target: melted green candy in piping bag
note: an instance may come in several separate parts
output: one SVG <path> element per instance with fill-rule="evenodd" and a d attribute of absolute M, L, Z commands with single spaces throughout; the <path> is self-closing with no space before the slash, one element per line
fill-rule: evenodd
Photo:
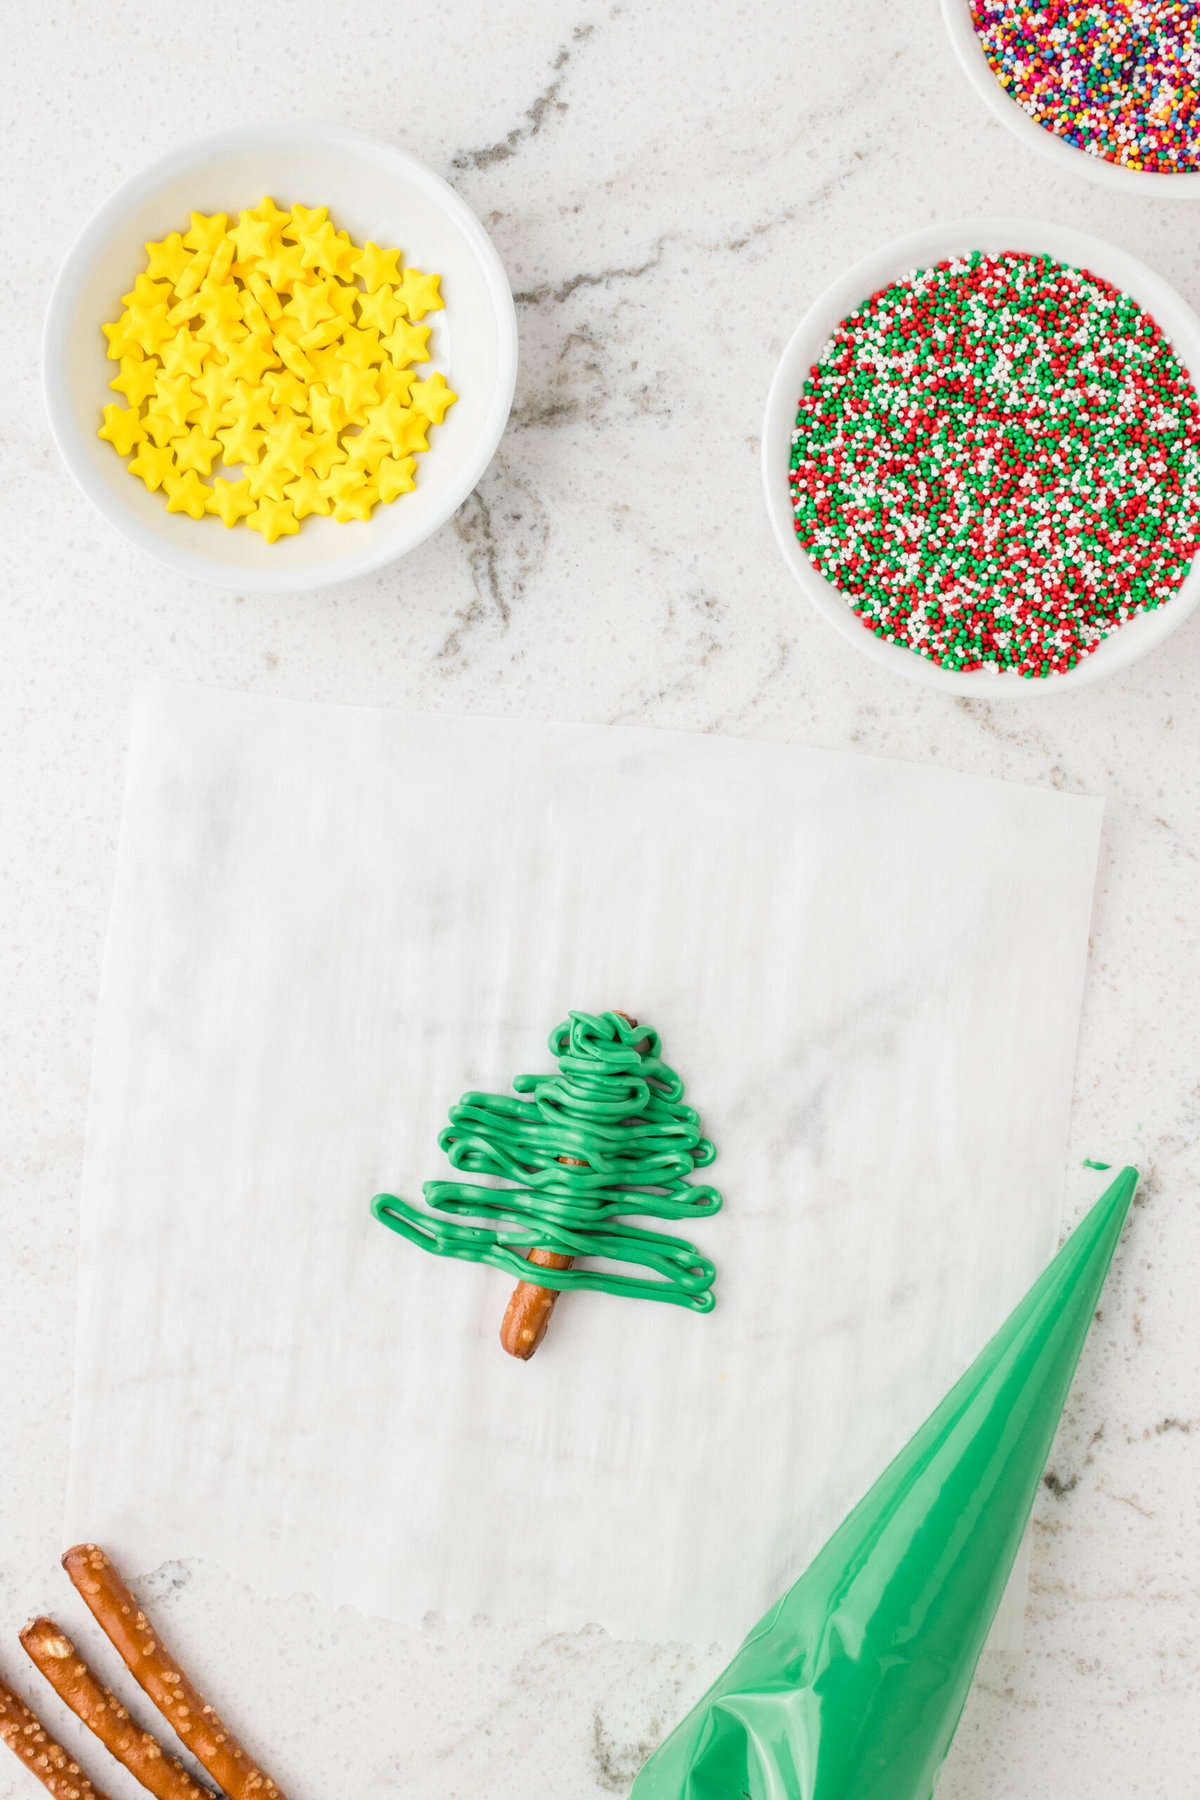
<path fill-rule="evenodd" d="M 1137 1183 L 1137 1170 L 1124 1168 L 980 1355 L 796 1581 L 752 1631 L 725 1672 L 646 1764 L 634 1784 L 631 1800 L 929 1800 L 960 1717 L 978 1660 L 1016 1557 L 1082 1347 Z"/>

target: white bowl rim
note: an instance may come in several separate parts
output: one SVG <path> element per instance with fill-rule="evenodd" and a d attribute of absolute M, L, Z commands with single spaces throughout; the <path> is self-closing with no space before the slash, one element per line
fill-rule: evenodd
<path fill-rule="evenodd" d="M 1017 248 L 1032 235 L 1045 241 L 1029 243 L 1030 254 L 1048 254 L 1103 274 L 1105 262 L 1113 258 L 1127 266 L 1126 281 L 1137 287 L 1133 297 L 1156 317 L 1155 302 L 1183 315 L 1196 339 L 1189 355 L 1169 331 L 1173 351 L 1200 391 L 1200 318 L 1170 283 L 1131 253 L 1106 240 L 1052 222 L 1012 216 L 978 216 L 928 226 L 890 240 L 856 262 L 817 295 L 790 336 L 774 372 L 765 407 L 761 446 L 761 469 L 768 516 L 785 562 L 823 618 L 861 653 L 891 673 L 965 699 L 1027 701 L 1092 685 L 1147 655 L 1182 625 L 1200 601 L 1200 553 L 1170 602 L 1125 622 L 1071 670 L 1028 679 L 1004 671 L 952 671 L 900 645 L 876 638 L 849 605 L 844 595 L 818 571 L 798 542 L 785 472 L 796 403 L 795 366 L 802 346 L 807 370 L 834 327 L 821 321 L 846 317 L 871 291 L 915 267 L 985 245 L 989 239 Z"/>
<path fill-rule="evenodd" d="M 1024 144 L 1065 170 L 1126 193 L 1140 193 L 1143 199 L 1196 200 L 1200 195 L 1200 170 L 1176 173 L 1133 169 L 1078 149 L 1032 119 L 1000 84 L 988 60 L 974 26 L 970 0 L 941 0 L 942 14 L 952 46 L 970 85 L 995 117 Z"/>
<path fill-rule="evenodd" d="M 95 210 L 73 241 L 52 283 L 42 334 L 43 399 L 51 435 L 65 466 L 98 512 L 147 554 L 185 576 L 219 589 L 265 593 L 300 592 L 352 580 L 403 556 L 441 527 L 472 493 L 496 452 L 511 410 L 518 366 L 518 332 L 512 292 L 499 254 L 475 213 L 448 182 L 410 153 L 386 141 L 331 122 L 280 122 L 231 128 L 187 140 L 130 176 Z M 71 288 L 79 266 L 102 243 L 116 220 L 164 182 L 183 174 L 205 158 L 295 143 L 299 138 L 307 148 L 324 145 L 388 161 L 417 186 L 424 188 L 454 219 L 478 257 L 495 316 L 499 338 L 497 379 L 474 455 L 465 461 L 420 535 L 401 546 L 384 537 L 313 568 L 264 569 L 227 567 L 164 541 L 129 511 L 112 505 L 102 482 L 71 449 L 71 406 L 64 349 Z"/>

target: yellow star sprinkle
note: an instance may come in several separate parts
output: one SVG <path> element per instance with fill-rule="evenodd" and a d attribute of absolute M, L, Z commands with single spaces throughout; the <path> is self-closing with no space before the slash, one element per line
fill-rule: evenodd
<path fill-rule="evenodd" d="M 157 491 L 174 471 L 174 458 L 169 446 L 157 447 L 148 441 L 143 441 L 128 464 L 129 470 L 140 478 L 150 491 Z"/>
<path fill-rule="evenodd" d="M 399 288 L 399 298 L 407 316 L 415 322 L 420 320 L 427 312 L 441 309 L 444 304 L 440 295 L 440 274 L 425 274 L 411 267 L 405 269 Z"/>
<path fill-rule="evenodd" d="M 369 330 L 347 326 L 342 333 L 341 345 L 344 358 L 358 367 L 368 368 L 387 359 L 380 345 L 379 334 L 375 328 Z"/>
<path fill-rule="evenodd" d="M 148 261 L 146 273 L 153 281 L 164 280 L 173 284 L 190 259 L 188 250 L 184 246 L 180 232 L 174 232 L 160 242 L 148 242 L 145 246 Z"/>
<path fill-rule="evenodd" d="M 243 264 L 255 263 L 261 258 L 270 254 L 279 242 L 278 230 L 268 220 L 257 218 L 248 211 L 242 211 L 238 225 L 230 230 L 229 236 L 236 248 L 238 260 Z"/>
<path fill-rule="evenodd" d="M 198 409 L 192 416 L 192 423 L 198 427 L 204 436 L 212 437 L 227 424 L 225 403 L 215 404 L 203 399 Z"/>
<path fill-rule="evenodd" d="M 380 462 L 375 471 L 375 478 L 381 502 L 389 503 L 402 493 L 412 491 L 416 485 L 415 477 L 416 457 L 411 455 L 403 458 L 389 457 Z"/>
<path fill-rule="evenodd" d="M 129 403 L 105 405 L 99 431 L 150 490 L 164 492 L 169 511 L 220 518 L 228 529 L 244 523 L 272 543 L 312 515 L 357 522 L 416 487 L 416 456 L 428 450 L 430 424 L 440 424 L 457 397 L 438 370 L 418 382 L 413 365 L 431 363 L 431 328 L 419 320 L 442 307 L 439 276 L 404 267 L 400 252 L 369 241 L 360 247 L 321 208 L 281 208 L 269 196 L 237 213 L 191 214 L 187 228 L 146 244 L 146 264 L 122 299 L 123 312 L 103 327 L 109 357 L 121 365 L 109 385 Z"/>
<path fill-rule="evenodd" d="M 161 448 L 186 431 L 187 424 L 173 415 L 152 408 L 142 415 L 142 423 L 147 436 L 157 447 Z"/>
<path fill-rule="evenodd" d="M 182 471 L 192 470 L 203 475 L 210 475 L 213 461 L 220 455 L 221 445 L 216 439 L 207 438 L 197 425 L 193 425 L 186 433 L 173 441 L 171 447 L 175 457 L 177 467 Z"/>
<path fill-rule="evenodd" d="M 260 462 L 245 465 L 244 474 L 249 492 L 258 503 L 265 499 L 277 501 L 282 498 L 286 485 L 293 477 L 293 472 L 281 467 L 276 460 L 269 463 L 265 456 Z"/>
<path fill-rule="evenodd" d="M 241 214 L 242 219 L 248 218 L 258 220 L 268 224 L 277 236 L 291 216 L 289 212 L 278 207 L 270 195 L 263 197 L 258 206 Z"/>
<path fill-rule="evenodd" d="M 288 369 L 305 381 L 310 383 L 314 380 L 316 372 L 306 354 L 298 345 L 277 332 L 275 339 L 275 349 L 280 359 Z"/>
<path fill-rule="evenodd" d="M 335 394 L 342 400 L 347 421 L 351 423 L 364 423 L 370 407 L 378 405 L 380 398 L 378 386 L 371 371 L 355 367 L 348 363 L 343 368 L 337 381 L 330 385 L 330 392 Z"/>
<path fill-rule="evenodd" d="M 132 407 L 139 408 L 154 390 L 158 369 L 153 361 L 127 356 L 121 359 L 119 376 L 110 382 L 110 388 L 124 395 Z"/>
<path fill-rule="evenodd" d="M 332 500 L 324 490 L 323 482 L 311 471 L 307 471 L 286 487 L 286 495 L 298 521 L 310 515 L 328 515 L 332 508 Z"/>
<path fill-rule="evenodd" d="M 240 299 L 241 309 L 243 320 L 251 333 L 265 333 L 271 336 L 273 329 L 273 321 L 254 295 L 243 288 Z"/>
<path fill-rule="evenodd" d="M 211 259 L 225 233 L 227 226 L 227 215 L 223 213 L 207 216 L 192 211 L 188 231 L 183 234 L 182 243 L 195 252 L 206 251 Z"/>
<path fill-rule="evenodd" d="M 172 286 L 169 281 L 152 279 L 144 270 L 136 277 L 132 290 L 122 297 L 122 306 L 140 305 L 169 304 L 172 294 Z"/>
<path fill-rule="evenodd" d="M 236 423 L 222 428 L 216 433 L 222 447 L 222 460 L 228 466 L 256 463 L 266 440 L 264 431 L 241 419 Z"/>
<path fill-rule="evenodd" d="M 146 432 L 138 411 L 110 403 L 103 408 L 104 422 L 98 433 L 101 438 L 110 442 L 122 457 L 128 456 L 136 446 L 144 440 Z"/>
<path fill-rule="evenodd" d="M 397 396 L 406 405 L 408 405 L 415 376 L 413 370 L 397 368 L 393 363 L 384 363 L 375 373 L 382 400 Z"/>
<path fill-rule="evenodd" d="M 249 492 L 249 483 L 244 479 L 234 483 L 218 476 L 213 482 L 207 501 L 207 512 L 219 517 L 227 528 L 233 528 L 239 520 L 246 517 L 255 510 L 255 503 Z"/>
<path fill-rule="evenodd" d="M 347 522 L 368 519 L 378 497 L 378 490 L 371 483 L 363 481 L 353 489 L 339 497 L 334 504 L 333 517 L 338 522 Z"/>
<path fill-rule="evenodd" d="M 108 341 L 107 355 L 110 359 L 123 361 L 131 356 L 139 356 L 143 354 L 139 337 L 135 326 L 131 319 L 130 313 L 126 311 L 117 321 L 104 324 L 101 329 Z"/>
<path fill-rule="evenodd" d="M 306 267 L 319 269 L 331 276 L 347 276 L 355 259 L 355 248 L 345 232 L 337 232 L 327 220 L 309 234 L 301 237 L 302 259 Z"/>
<path fill-rule="evenodd" d="M 234 263 L 236 247 L 232 238 L 227 235 L 221 239 L 214 251 L 205 280 L 210 284 L 224 283 Z"/>
<path fill-rule="evenodd" d="M 423 452 L 429 448 L 427 434 L 430 422 L 424 415 L 410 409 L 405 417 L 392 432 L 389 440 L 397 455 L 406 455 L 415 452 Z"/>
<path fill-rule="evenodd" d="M 357 298 L 358 319 L 361 326 L 374 329 L 383 335 L 393 330 L 401 311 L 401 303 L 394 289 L 385 284 L 372 291 L 359 294 Z"/>
<path fill-rule="evenodd" d="M 328 211 L 327 207 L 309 208 L 299 205 L 292 205 L 287 221 L 281 224 L 281 233 L 284 238 L 297 240 L 302 232 L 310 233 L 328 218 Z"/>
<path fill-rule="evenodd" d="M 290 474 L 297 476 L 303 472 L 307 461 L 307 454 L 312 442 L 312 434 L 306 431 L 300 419 L 293 415 L 267 432 L 264 460 L 268 465 L 287 469 Z"/>
<path fill-rule="evenodd" d="M 360 434 L 347 438 L 346 445 L 347 452 L 346 459 L 347 467 L 360 473 L 373 475 L 378 466 L 389 455 L 389 444 L 387 439 L 365 428 Z"/>
<path fill-rule="evenodd" d="M 341 372 L 343 364 L 339 347 L 335 344 L 325 348 L 314 348 L 306 351 L 314 373 L 313 387 L 321 386 L 327 389 L 330 382 L 337 380 Z"/>
<path fill-rule="evenodd" d="M 372 434 L 395 450 L 404 444 L 406 450 L 409 446 L 405 442 L 414 420 L 418 417 L 398 394 L 393 394 L 384 399 L 368 413 L 367 425 Z M 420 425 L 423 430 L 425 421 L 422 417 Z"/>
<path fill-rule="evenodd" d="M 423 413 L 433 424 L 440 424 L 449 408 L 458 398 L 457 394 L 449 388 L 441 372 L 436 372 L 426 380 L 415 382 L 411 394 L 411 405 L 418 412 Z"/>
<path fill-rule="evenodd" d="M 204 282 L 213 259 L 213 252 L 205 247 L 194 251 L 188 263 L 178 277 L 175 284 L 175 291 L 181 303 L 194 295 Z"/>
<path fill-rule="evenodd" d="M 183 473 L 167 477 L 163 485 L 168 496 L 167 505 L 168 512 L 185 512 L 192 518 L 197 520 L 203 517 L 207 509 L 209 489 L 194 469 L 189 469 Z"/>
<path fill-rule="evenodd" d="M 181 327 L 174 336 L 165 342 L 160 353 L 163 370 L 170 376 L 183 375 L 190 378 L 200 376 L 210 347 L 202 340 L 195 336 L 185 327 Z"/>
<path fill-rule="evenodd" d="M 298 281 L 303 282 L 309 278 L 309 273 L 304 264 L 299 246 L 281 244 L 270 256 L 260 258 L 256 272 L 265 278 L 277 293 L 287 291 Z"/>
<path fill-rule="evenodd" d="M 318 323 L 303 334 L 299 341 L 300 347 L 308 354 L 310 362 L 314 362 L 312 353 L 336 344 L 345 328 L 345 320 L 335 311 L 330 317 Z"/>
<path fill-rule="evenodd" d="M 209 407 L 218 410 L 223 409 L 234 393 L 235 382 L 224 363 L 212 359 L 206 364 L 203 373 L 191 379 L 193 389 Z"/>
<path fill-rule="evenodd" d="M 244 380 L 252 384 L 258 384 L 267 370 L 278 366 L 278 357 L 271 336 L 264 332 L 249 334 L 242 342 L 227 346 L 225 366 L 229 374 L 237 380 Z"/>
<path fill-rule="evenodd" d="M 314 448 L 309 452 L 309 469 L 324 482 L 335 468 L 346 462 L 346 449 L 337 437 L 331 434 L 315 438 Z"/>
<path fill-rule="evenodd" d="M 275 413 L 267 390 L 243 380 L 237 382 L 226 409 L 230 423 L 241 423 L 268 428 L 274 421 Z"/>
<path fill-rule="evenodd" d="M 154 409 L 177 419 L 182 428 L 193 413 L 199 409 L 200 400 L 187 375 L 172 376 L 160 371 L 156 383 L 152 405 Z"/>
<path fill-rule="evenodd" d="M 260 532 L 268 544 L 273 543 L 282 535 L 291 535 L 299 531 L 299 522 L 292 508 L 281 498 L 264 498 L 260 500 L 256 510 L 247 517 L 246 522 L 250 529 Z"/>
<path fill-rule="evenodd" d="M 412 363 L 421 363 L 429 359 L 428 341 L 431 328 L 400 319 L 391 332 L 382 339 L 382 346 L 394 363 L 402 368 Z"/>
<path fill-rule="evenodd" d="M 385 250 L 368 240 L 352 265 L 352 272 L 362 277 L 366 288 L 370 292 L 386 284 L 395 285 L 401 281 L 401 273 L 399 268 L 400 252 L 396 250 Z"/>
<path fill-rule="evenodd" d="M 309 406 L 309 394 L 314 391 L 305 385 L 296 374 L 287 369 L 271 370 L 263 377 L 263 386 L 274 408 L 281 410 L 286 409 L 298 413 L 308 412 Z"/>
<path fill-rule="evenodd" d="M 302 332 L 306 333 L 319 323 L 338 317 L 328 297 L 332 282 L 328 280 L 317 280 L 295 286 L 284 310 L 284 318 L 295 318 L 299 321 Z"/>
<path fill-rule="evenodd" d="M 264 314 L 269 320 L 277 320 L 281 315 L 284 306 L 279 295 L 268 279 L 258 270 L 254 270 L 245 275 L 245 287 L 258 303 Z"/>

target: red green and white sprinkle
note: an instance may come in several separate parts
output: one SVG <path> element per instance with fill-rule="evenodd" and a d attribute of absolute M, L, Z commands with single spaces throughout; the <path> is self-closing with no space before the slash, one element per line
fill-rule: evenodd
<path fill-rule="evenodd" d="M 954 671 L 997 670 L 1034 678 L 1071 669 L 1125 620 L 1166 603 L 1179 588 L 1200 545 L 1200 403 L 1191 379 L 1155 322 L 1135 301 L 1100 277 L 1040 255 L 975 253 L 913 273 L 870 297 L 836 329 L 805 383 L 792 439 L 790 485 L 797 537 L 820 572 L 841 591 L 869 631 Z"/>
<path fill-rule="evenodd" d="M 973 23 L 994 74 L 1012 99 L 1038 124 L 1084 152 L 1131 169 L 1172 174 L 1200 169 L 1200 0 L 971 0 Z"/>

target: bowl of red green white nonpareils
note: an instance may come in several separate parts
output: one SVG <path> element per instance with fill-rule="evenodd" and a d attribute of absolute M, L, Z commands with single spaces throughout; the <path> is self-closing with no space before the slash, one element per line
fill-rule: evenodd
<path fill-rule="evenodd" d="M 960 697 L 1021 699 L 1082 687 L 1117 671 L 1162 644 L 1200 600 L 1200 320 L 1168 283 L 1127 252 L 1065 227 L 1021 219 L 981 219 L 930 228 L 879 248 L 829 287 L 810 308 L 784 350 L 768 398 L 763 435 L 763 475 L 768 512 L 786 562 L 826 621 L 881 667 Z"/>

